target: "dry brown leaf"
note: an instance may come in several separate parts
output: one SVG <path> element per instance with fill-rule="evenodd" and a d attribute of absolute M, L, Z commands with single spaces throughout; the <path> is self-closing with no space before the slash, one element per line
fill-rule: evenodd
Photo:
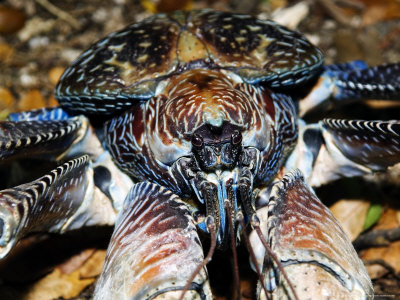
<path fill-rule="evenodd" d="M 7 108 L 11 108 L 11 107 L 14 103 L 14 98 L 10 91 L 7 89 L 3 87 L 0 87 L 0 110 Z"/>
<path fill-rule="evenodd" d="M 379 259 L 384 261 L 394 268 L 396 273 L 400 271 L 400 241 L 395 241 L 397 242 L 392 242 L 389 246 L 385 247 L 381 247 L 371 248 L 363 251 L 361 258 L 365 260 L 379 260 Z M 400 211 L 392 208 L 389 208 L 384 211 L 376 226 L 374 226 L 374 230 L 381 230 L 399 228 L 400 224 L 398 216 Z M 376 273 L 370 274 L 376 276 Z"/>
<path fill-rule="evenodd" d="M 46 104 L 45 100 L 43 96 L 38 89 L 33 89 L 26 93 L 21 99 L 18 104 L 18 109 L 21 111 L 25 111 L 42 108 L 46 106 Z"/>
<path fill-rule="evenodd" d="M 389 271 L 388 269 L 383 266 L 379 264 L 373 264 L 371 265 L 366 265 L 366 268 L 369 275 L 372 280 L 380 278 L 387 274 Z"/>
<path fill-rule="evenodd" d="M 183 0 L 179 1 L 173 0 L 141 0 L 141 3 L 144 8 L 150 12 L 154 13 L 161 12 L 168 12 L 176 10 L 185 9 L 190 9 L 192 6 L 192 0 Z"/>
<path fill-rule="evenodd" d="M 48 300 L 62 297 L 65 298 L 70 298 L 78 296 L 87 286 L 93 283 L 95 279 L 101 272 L 107 250 L 101 250 L 87 249 L 80 254 L 75 256 L 67 262 L 57 267 L 54 271 L 37 282 L 32 286 L 24 299 L 29 300 Z"/>
<path fill-rule="evenodd" d="M 366 8 L 364 11 L 362 18 L 362 24 L 365 26 L 373 24 L 377 22 L 387 20 L 400 18 L 400 2 L 392 0 L 382 0 L 378 1 L 374 0 L 362 0 Z"/>
<path fill-rule="evenodd" d="M 387 208 L 383 213 L 376 226 L 374 226 L 374 230 L 378 230 L 391 229 L 398 228 L 400 225 L 400 221 L 398 215 L 399 217 L 400 210 L 391 208 Z"/>
<path fill-rule="evenodd" d="M 98 276 L 101 273 L 103 266 L 106 254 L 106 250 L 96 250 L 87 262 L 79 269 L 81 278 L 90 278 Z"/>
<path fill-rule="evenodd" d="M 57 100 L 56 99 L 52 93 L 48 99 L 48 103 L 47 105 L 48 107 L 52 107 L 59 106 L 59 104 Z"/>
<path fill-rule="evenodd" d="M 362 232 L 367 212 L 370 206 L 370 202 L 363 200 L 347 199 L 343 199 L 338 201 L 333 205 L 330 208 L 333 214 L 338 220 L 342 226 L 344 230 L 350 239 L 352 241 L 357 238 L 360 233 Z"/>
<path fill-rule="evenodd" d="M 95 250 L 96 249 L 87 249 L 72 257 L 62 264 L 58 266 L 58 267 L 62 273 L 66 274 L 70 274 L 79 268 L 81 268 L 84 263 L 87 262 L 90 257 L 94 254 Z"/>
<path fill-rule="evenodd" d="M 392 108 L 398 108 L 400 105 L 400 103 L 395 101 L 387 100 L 366 100 L 365 102 L 367 106 L 368 106 L 373 109 L 377 109 Z"/>
<path fill-rule="evenodd" d="M 65 69 L 66 68 L 60 67 L 53 67 L 53 68 L 49 70 L 48 74 L 48 78 L 50 82 L 52 85 L 56 85 L 60 78 L 63 73 L 64 73 Z"/>
<path fill-rule="evenodd" d="M 93 279 L 81 279 L 78 270 L 70 274 L 66 274 L 62 273 L 60 269 L 55 269 L 54 271 L 33 285 L 26 296 L 26 300 L 39 300 L 37 299 L 46 300 L 56 299 L 60 297 L 69 298 L 78 296 L 81 291 L 95 280 Z"/>
<path fill-rule="evenodd" d="M 377 260 L 379 259 L 384 261 L 388 264 L 393 267 L 396 273 L 400 271 L 400 241 L 395 241 L 397 242 L 393 242 L 387 247 L 381 247 L 371 248 L 363 252 L 361 258 L 364 260 Z"/>
<path fill-rule="evenodd" d="M 0 5 L 0 33 L 5 34 L 11 34 L 16 32 L 24 26 L 26 17 L 25 13 L 21 10 L 17 8 L 7 5 Z"/>

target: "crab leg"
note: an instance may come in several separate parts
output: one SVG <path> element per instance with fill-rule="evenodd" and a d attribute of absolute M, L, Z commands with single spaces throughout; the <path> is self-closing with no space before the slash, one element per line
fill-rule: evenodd
<path fill-rule="evenodd" d="M 346 120 L 336 119 L 324 119 L 318 123 L 305 126 L 300 126 L 299 143 L 287 163 L 285 168 L 289 169 L 297 167 L 301 169 L 307 179 L 308 183 L 314 186 L 319 186 L 342 177 L 350 177 L 363 175 L 378 171 L 383 171 L 388 167 L 400 162 L 400 121 L 395 120 L 387 121 Z"/>
<path fill-rule="evenodd" d="M 193 219 L 187 205 L 176 195 L 161 186 L 147 182 L 143 182 L 134 185 L 124 203 L 123 209 L 118 217 L 117 222 L 107 253 L 105 264 L 95 290 L 95 299 L 153 299 L 158 296 L 163 299 L 179 299 L 187 282 L 197 267 L 202 263 L 204 258 L 202 248 Z M 206 271 L 204 267 L 195 277 L 185 294 L 185 299 L 212 299 Z"/>
<path fill-rule="evenodd" d="M 75 117 L 64 120 L 33 120 L 11 121 L 4 121 L 0 122 L 0 160 L 4 160 L 8 159 L 21 157 L 44 156 L 48 159 L 52 155 L 56 157 L 67 150 L 77 141 L 81 140 L 88 127 L 87 119 L 83 117 Z"/>
<path fill-rule="evenodd" d="M 86 155 L 67 162 L 35 181 L 12 188 L 0 191 L 0 258 L 6 256 L 20 238 L 31 232 L 38 232 L 42 231 L 60 233 L 85 226 L 102 225 L 114 225 L 116 215 L 110 200 L 93 184 L 93 170 L 88 156 Z"/>
<path fill-rule="evenodd" d="M 365 269 L 350 241 L 328 208 L 323 205 L 311 189 L 305 182 L 299 170 L 295 170 L 285 175 L 282 180 L 274 185 L 271 191 L 268 205 L 256 211 L 260 220 L 263 233 L 269 243 L 271 248 L 281 262 L 300 299 L 321 299 L 321 295 L 333 299 L 362 299 L 373 298 L 373 290 L 371 282 Z M 289 299 L 293 298 L 287 283 L 283 278 L 275 264 L 259 246 L 259 237 L 253 231 L 250 237 L 260 264 L 262 264 L 266 287 L 271 293 L 273 299 Z M 259 288 L 259 297 L 265 300 L 265 293 Z"/>
<path fill-rule="evenodd" d="M 398 100 L 400 92 L 400 63 L 387 64 L 373 67 L 369 67 L 362 61 L 355 61 L 350 63 L 325 66 L 325 70 L 321 75 L 317 83 L 308 95 L 300 101 L 300 117 L 304 116 L 307 112 L 317 107 L 329 104 L 329 101 L 333 101 L 333 103 L 343 104 L 358 100 L 367 99 L 390 99 Z"/>
<path fill-rule="evenodd" d="M 21 158 L 40 158 L 46 161 L 55 161 L 71 159 L 84 154 L 88 154 L 93 164 L 95 185 L 112 201 L 115 209 L 119 210 L 129 190 L 133 184 L 131 179 L 117 168 L 113 162 L 109 152 L 105 151 L 93 129 L 89 124 L 87 118 L 83 116 L 75 117 L 69 117 L 66 112 L 59 108 L 46 108 L 26 112 L 9 114 L 9 121 L 0 122 L 0 160 L 13 160 Z"/>

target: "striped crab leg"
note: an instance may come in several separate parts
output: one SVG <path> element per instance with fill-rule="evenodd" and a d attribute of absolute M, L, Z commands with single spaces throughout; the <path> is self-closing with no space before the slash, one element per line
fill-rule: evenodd
<path fill-rule="evenodd" d="M 11 250 L 19 239 L 32 232 L 48 232 L 61 233 L 84 226 L 103 225 L 114 225 L 116 214 L 109 199 L 93 184 L 93 170 L 88 156 L 86 155 L 67 162 L 51 171 L 46 175 L 34 181 L 11 188 L 0 191 L 0 258 L 4 258 Z"/>
<path fill-rule="evenodd" d="M 190 277 L 204 259 L 202 248 L 188 205 L 170 191 L 158 185 L 147 182 L 142 182 L 134 185 L 124 203 L 123 209 L 119 214 L 116 225 L 108 250 L 104 267 L 96 287 L 94 299 L 159 299 L 179 299 Z M 194 278 L 185 294 L 185 299 L 212 299 L 207 272 L 204 267 Z"/>
<path fill-rule="evenodd" d="M 316 124 L 304 125 L 299 125 L 299 141 L 294 151 L 286 164 L 286 169 L 298 168 L 301 169 L 308 183 L 313 186 L 319 186 L 342 177 L 348 177 L 364 175 L 379 171 L 383 171 L 392 166 L 400 162 L 400 121 L 395 120 L 385 121 L 373 120 L 375 121 L 357 120 L 325 119 Z"/>
<path fill-rule="evenodd" d="M 26 112 L 14 113 L 10 114 L 7 121 L 0 121 L 0 161 L 12 162 L 19 159 L 40 159 L 44 161 L 58 162 L 63 161 L 80 156 L 87 153 L 93 163 L 95 183 L 113 202 L 113 206 L 118 210 L 121 206 L 129 190 L 133 184 L 130 178 L 118 169 L 113 162 L 109 152 L 105 151 L 94 130 L 86 117 L 82 116 L 76 117 L 70 117 L 62 108 L 45 108 Z"/>
<path fill-rule="evenodd" d="M 327 207 L 323 205 L 311 189 L 305 182 L 299 170 L 294 170 L 273 186 L 270 195 L 268 205 L 256 211 L 260 220 L 263 233 L 270 246 L 280 261 L 294 288 L 299 299 L 339 299 L 373 299 L 372 285 L 364 266 L 346 235 Z M 261 268 L 263 269 L 265 284 L 273 299 L 294 299 L 286 281 L 275 264 L 261 248 L 257 246 L 260 242 L 256 233 L 252 231 L 250 239 L 253 245 Z M 260 299 L 266 299 L 266 295 L 259 286 L 258 292 Z"/>
<path fill-rule="evenodd" d="M 299 108 L 301 117 L 310 111 L 318 107 L 327 106 L 332 103 L 335 104 L 344 104 L 358 100 L 369 99 L 378 99 L 399 100 L 400 88 L 400 63 L 386 64 L 373 67 L 369 67 L 364 61 L 354 61 L 349 63 L 325 66 L 324 72 L 320 76 L 318 81 L 308 95 L 300 101 Z"/>
<path fill-rule="evenodd" d="M 103 149 L 92 128 L 85 117 L 70 117 L 60 108 L 55 109 L 43 109 L 15 114 L 11 114 L 8 121 L 0 122 L 0 160 L 12 162 L 20 158 L 40 158 L 45 161 L 56 161 L 73 158 L 40 178 L 31 182 L 0 191 L 0 258 L 5 257 L 11 250 L 19 239 L 31 232 L 55 232 L 60 233 L 85 226 L 98 225 L 114 225 L 116 214 L 133 183 L 128 177 L 116 168 L 109 153 Z M 86 152 L 90 155 L 81 155 Z"/>
<path fill-rule="evenodd" d="M 58 158 L 75 144 L 83 139 L 88 129 L 88 120 L 84 117 L 77 117 L 69 118 L 62 116 L 58 120 L 38 119 L 38 115 L 43 114 L 47 110 L 39 110 L 30 114 L 20 115 L 16 115 L 8 121 L 0 121 L 0 161 L 28 157 L 46 157 L 47 160 L 51 159 L 53 160 Z"/>

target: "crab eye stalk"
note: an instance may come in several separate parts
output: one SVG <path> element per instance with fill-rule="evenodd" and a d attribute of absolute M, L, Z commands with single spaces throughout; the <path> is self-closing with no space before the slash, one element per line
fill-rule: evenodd
<path fill-rule="evenodd" d="M 193 134 L 191 142 L 192 142 L 193 147 L 197 148 L 201 148 L 203 145 L 203 139 L 200 135 L 196 134 Z"/>
<path fill-rule="evenodd" d="M 236 130 L 232 133 L 231 137 L 231 141 L 232 145 L 236 146 L 240 144 L 242 141 L 242 134 L 237 130 Z"/>

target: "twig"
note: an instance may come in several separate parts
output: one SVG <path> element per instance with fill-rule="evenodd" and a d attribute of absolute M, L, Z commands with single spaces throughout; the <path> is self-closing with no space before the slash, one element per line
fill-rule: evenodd
<path fill-rule="evenodd" d="M 60 9 L 51 3 L 47 0 L 37 0 L 35 1 L 47 10 L 54 15 L 70 24 L 74 29 L 79 30 L 81 29 L 81 25 L 79 21 L 75 18 L 66 12 Z"/>
<path fill-rule="evenodd" d="M 344 15 L 340 8 L 333 2 L 330 0 L 318 0 L 318 1 L 334 19 L 343 25 L 352 26 L 350 19 Z"/>
<path fill-rule="evenodd" d="M 376 230 L 365 233 L 361 235 L 353 242 L 353 246 L 358 250 L 364 249 L 366 248 L 375 247 L 388 246 L 391 242 L 400 240 L 400 228 L 393 228 L 395 229 L 381 230 Z"/>

